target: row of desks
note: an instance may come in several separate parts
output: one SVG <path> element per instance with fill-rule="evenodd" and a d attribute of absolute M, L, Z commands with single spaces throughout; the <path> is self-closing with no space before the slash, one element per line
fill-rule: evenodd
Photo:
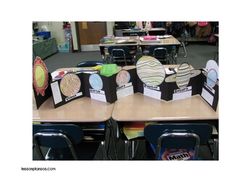
<path fill-rule="evenodd" d="M 99 46 L 102 47 L 107 46 L 105 47 L 112 46 L 132 46 L 137 45 L 141 46 L 152 45 L 162 45 L 160 46 L 174 45 L 179 46 L 180 44 L 180 43 L 176 38 L 171 35 L 170 34 L 168 38 L 160 38 L 160 41 L 141 41 L 139 36 L 120 37 L 114 37 L 112 43 L 100 43 Z"/>
<path fill-rule="evenodd" d="M 145 121 L 164 121 L 179 122 L 188 120 L 199 120 L 199 122 L 202 120 L 218 120 L 218 109 L 216 112 L 198 95 L 192 97 L 187 99 L 182 100 L 170 101 L 164 101 L 156 100 L 139 93 L 134 94 L 118 100 L 114 104 L 100 102 L 86 97 L 75 100 L 67 104 L 57 108 L 54 108 L 52 98 L 50 98 L 45 102 L 41 105 L 39 109 L 33 109 L 33 121 L 42 122 L 89 122 L 102 122 L 107 121 L 111 118 L 118 122 L 128 122 Z"/>

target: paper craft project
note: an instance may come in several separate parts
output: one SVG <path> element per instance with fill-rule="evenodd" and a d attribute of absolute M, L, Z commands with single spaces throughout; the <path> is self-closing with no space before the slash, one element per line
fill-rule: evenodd
<path fill-rule="evenodd" d="M 35 62 L 34 60 L 33 75 L 33 85 L 35 90 L 38 96 L 39 94 L 44 97 L 45 93 L 46 88 L 47 90 L 48 84 L 48 72 L 47 68 L 45 64 L 40 57 L 36 57 Z"/>
<path fill-rule="evenodd" d="M 125 70 L 122 70 L 117 74 L 116 78 L 116 82 L 119 87 L 126 84 L 130 81 L 130 76 L 129 72 Z"/>
<path fill-rule="evenodd" d="M 92 74 L 91 76 L 90 74 L 89 81 L 89 82 L 92 88 L 96 90 L 101 90 L 103 87 L 103 82 L 101 78 L 98 74 Z"/>
<path fill-rule="evenodd" d="M 149 56 L 142 56 L 137 62 L 136 66 L 137 72 L 137 74 L 141 81 L 147 85 L 147 86 L 151 86 L 153 87 L 158 86 L 164 81 L 165 77 L 165 70 L 162 64 L 156 58 Z"/>
<path fill-rule="evenodd" d="M 172 74 L 174 75 L 171 75 L 165 78 L 165 82 L 169 83 L 174 82 L 176 82 L 176 74 Z M 190 78 L 196 77 L 197 76 L 201 74 L 201 70 L 191 70 L 190 73 L 191 73 Z"/>
<path fill-rule="evenodd" d="M 69 73 L 65 75 L 62 79 L 60 83 L 60 89 L 63 95 L 67 97 L 69 97 L 73 96 L 77 93 L 79 92 L 81 86 L 81 82 L 79 78 L 76 74 L 70 73 Z"/>
<path fill-rule="evenodd" d="M 191 77 L 190 65 L 186 63 L 184 63 L 180 65 L 177 70 L 176 77 L 176 83 L 179 88 L 182 89 L 188 86 L 189 81 Z"/>
<path fill-rule="evenodd" d="M 204 81 L 201 94 L 202 98 L 215 110 L 217 109 L 218 101 L 218 95 L 219 91 L 218 82 L 218 78 L 219 74 L 218 73 L 218 68 L 219 70 L 217 63 L 213 60 L 209 60 L 207 63 L 205 68 L 203 72 L 204 77 Z"/>
<path fill-rule="evenodd" d="M 217 81 L 218 75 L 215 69 L 210 69 L 207 73 L 207 85 L 211 88 L 212 88 L 216 85 Z"/>

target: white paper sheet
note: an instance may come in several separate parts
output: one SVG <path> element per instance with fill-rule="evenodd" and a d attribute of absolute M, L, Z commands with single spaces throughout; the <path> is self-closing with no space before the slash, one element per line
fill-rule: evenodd
<path fill-rule="evenodd" d="M 188 98 L 192 96 L 192 88 L 190 85 L 189 87 L 182 89 L 175 90 L 177 91 L 177 92 L 173 94 L 173 100 L 178 100 Z"/>
<path fill-rule="evenodd" d="M 62 100 L 62 99 L 60 91 L 58 82 L 54 82 L 52 83 L 51 84 L 51 88 L 54 101 L 55 104 L 57 104 L 63 101 Z"/>
<path fill-rule="evenodd" d="M 125 84 L 124 87 L 118 88 L 116 94 L 117 92 L 117 99 L 119 99 L 130 95 L 134 94 L 134 91 L 132 83 L 127 83 L 129 84 Z"/>
<path fill-rule="evenodd" d="M 144 87 L 144 93 L 142 93 L 146 96 L 151 97 L 155 99 L 161 100 L 161 91 L 160 93 L 159 88 L 157 89 L 151 89 L 147 87 Z"/>
<path fill-rule="evenodd" d="M 207 90 L 203 88 L 202 91 L 201 96 L 212 106 L 214 98 Z"/>
<path fill-rule="evenodd" d="M 107 102 L 105 94 L 105 92 L 101 90 L 98 90 L 90 89 L 90 95 L 91 99 L 98 100 L 98 101 Z"/>

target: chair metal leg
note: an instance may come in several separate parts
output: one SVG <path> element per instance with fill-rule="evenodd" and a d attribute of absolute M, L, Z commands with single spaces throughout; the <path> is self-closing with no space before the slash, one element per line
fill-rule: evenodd
<path fill-rule="evenodd" d="M 213 142 L 214 142 L 213 145 L 213 158 L 214 160 L 218 160 L 218 139 L 214 139 Z"/>
<path fill-rule="evenodd" d="M 184 41 L 183 43 L 182 41 L 181 44 L 184 50 L 184 55 L 185 53 L 184 58 L 188 57 L 187 56 L 187 51 L 185 45 Z"/>
<path fill-rule="evenodd" d="M 106 150 L 105 141 L 101 141 L 102 150 L 103 156 L 103 160 L 107 160 L 107 154 Z"/>
<path fill-rule="evenodd" d="M 135 141 L 133 139 L 131 142 L 131 159 L 133 159 L 135 154 Z"/>
<path fill-rule="evenodd" d="M 127 140 L 124 141 L 125 145 L 125 159 L 128 160 L 130 159 L 130 151 L 129 153 L 130 149 L 130 142 Z"/>

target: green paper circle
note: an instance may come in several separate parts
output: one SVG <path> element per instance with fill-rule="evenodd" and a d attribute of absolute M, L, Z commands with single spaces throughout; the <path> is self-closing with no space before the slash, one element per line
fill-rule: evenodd
<path fill-rule="evenodd" d="M 40 66 L 36 66 L 35 73 L 35 77 L 36 83 L 38 87 L 43 87 L 45 82 L 45 73 L 44 69 Z"/>

